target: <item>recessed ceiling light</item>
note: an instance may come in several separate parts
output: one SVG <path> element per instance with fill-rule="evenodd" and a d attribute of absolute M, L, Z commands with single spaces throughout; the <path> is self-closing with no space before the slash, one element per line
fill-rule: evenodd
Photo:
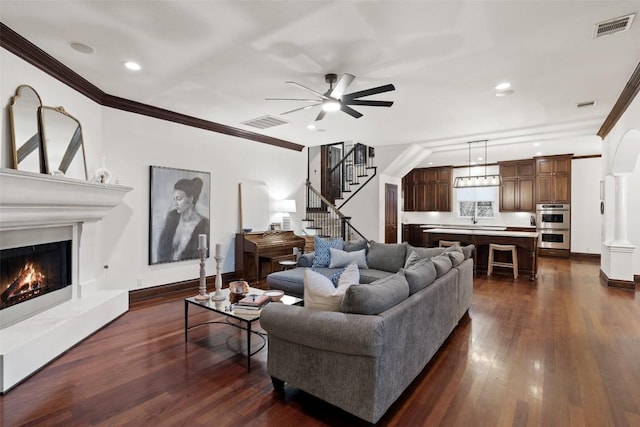
<path fill-rule="evenodd" d="M 307 124 L 307 129 L 312 130 L 316 129 L 316 126 L 313 124 L 309 124 L 308 126 Z"/>
<path fill-rule="evenodd" d="M 478 157 L 478 161 L 482 161 L 483 159 L 483 157 Z"/>
<path fill-rule="evenodd" d="M 70 47 L 75 50 L 82 53 L 87 54 L 91 54 L 95 52 L 95 50 L 91 47 L 85 44 L 78 42 L 70 42 Z"/>
<path fill-rule="evenodd" d="M 133 71 L 137 71 L 141 70 L 142 67 L 137 63 L 132 61 L 128 61 L 124 63 L 124 66 L 128 69 Z"/>
<path fill-rule="evenodd" d="M 535 155 L 538 156 L 542 155 L 542 152 L 536 152 Z"/>
<path fill-rule="evenodd" d="M 507 82 L 502 82 L 495 86 L 495 90 L 502 91 L 506 90 L 510 88 L 511 88 L 511 83 Z"/>
<path fill-rule="evenodd" d="M 533 146 L 537 146 L 535 147 L 540 146 L 540 143 L 539 142 L 535 142 L 534 144 L 533 142 Z"/>
<path fill-rule="evenodd" d="M 429 162 L 428 165 L 433 165 L 433 162 Z"/>

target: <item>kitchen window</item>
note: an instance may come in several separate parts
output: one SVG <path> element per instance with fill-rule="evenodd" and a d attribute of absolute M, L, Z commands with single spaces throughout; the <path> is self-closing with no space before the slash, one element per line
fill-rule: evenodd
<path fill-rule="evenodd" d="M 498 194 L 496 187 L 480 187 L 478 188 L 461 188 L 456 190 L 458 213 L 458 217 L 465 218 L 494 218 Z"/>

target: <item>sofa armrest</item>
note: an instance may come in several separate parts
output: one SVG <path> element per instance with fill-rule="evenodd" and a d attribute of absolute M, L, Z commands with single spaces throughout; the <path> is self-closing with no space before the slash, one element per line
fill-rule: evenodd
<path fill-rule="evenodd" d="M 268 332 L 269 336 L 275 336 L 281 339 L 309 347 L 327 351 L 353 355 L 376 357 L 380 355 L 383 345 L 383 333 L 384 319 L 378 316 L 350 314 L 346 313 L 313 310 L 298 306 L 270 303 L 262 310 L 260 321 L 262 327 Z"/>
<path fill-rule="evenodd" d="M 315 252 L 308 252 L 310 253 L 306 253 L 299 256 L 297 265 L 300 267 L 311 267 L 315 256 Z"/>

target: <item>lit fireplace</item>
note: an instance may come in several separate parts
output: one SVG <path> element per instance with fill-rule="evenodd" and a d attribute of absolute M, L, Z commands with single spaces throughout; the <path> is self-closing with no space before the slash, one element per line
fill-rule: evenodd
<path fill-rule="evenodd" d="M 0 250 L 0 310 L 63 288 L 71 284 L 71 241 L 65 241 L 27 246 L 23 247 Z"/>

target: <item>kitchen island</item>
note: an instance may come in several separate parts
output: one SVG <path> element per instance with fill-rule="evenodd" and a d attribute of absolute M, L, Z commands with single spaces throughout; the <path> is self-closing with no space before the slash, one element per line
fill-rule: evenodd
<path fill-rule="evenodd" d="M 424 230 L 424 241 L 428 247 L 438 246 L 440 240 L 458 241 L 463 245 L 474 244 L 476 248 L 473 255 L 475 272 L 487 273 L 489 244 L 503 244 L 516 245 L 518 252 L 518 274 L 528 274 L 531 281 L 535 280 L 537 272 L 538 242 L 538 232 L 532 232 L 488 230 L 480 229 L 468 229 L 437 228 Z M 495 252 L 495 260 L 504 262 L 510 260 L 510 253 Z M 500 272 L 499 268 L 494 268 L 494 272 Z"/>

